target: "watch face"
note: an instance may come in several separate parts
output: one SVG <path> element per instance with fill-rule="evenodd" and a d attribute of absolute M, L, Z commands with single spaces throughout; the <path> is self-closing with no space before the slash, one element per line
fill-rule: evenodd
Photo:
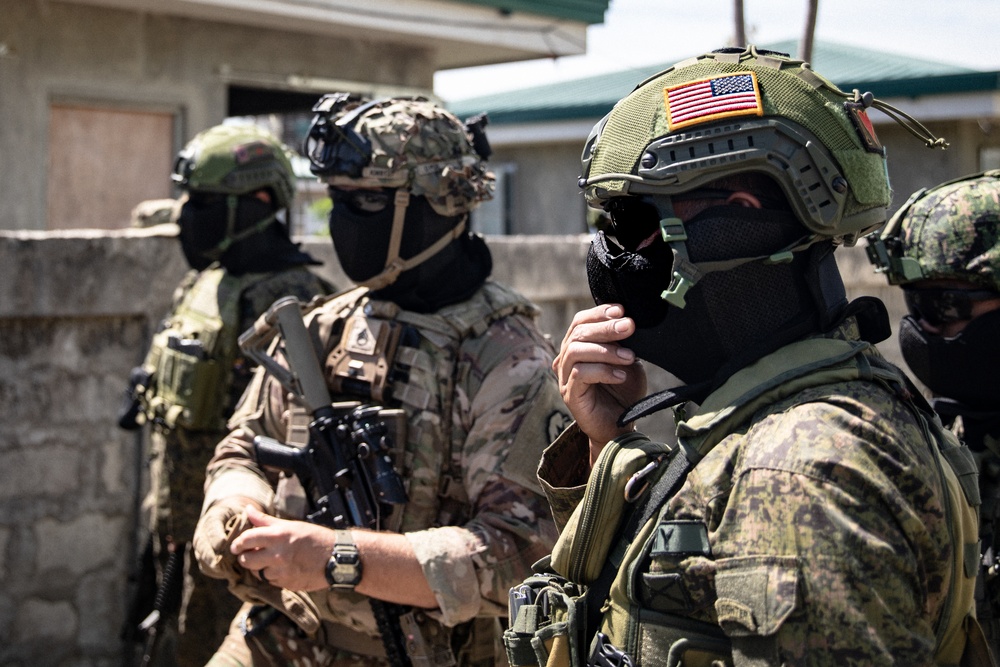
<path fill-rule="evenodd" d="M 344 549 L 337 547 L 327 563 L 326 573 L 328 582 L 331 586 L 352 588 L 360 582 L 362 571 L 360 557 L 355 548 Z"/>

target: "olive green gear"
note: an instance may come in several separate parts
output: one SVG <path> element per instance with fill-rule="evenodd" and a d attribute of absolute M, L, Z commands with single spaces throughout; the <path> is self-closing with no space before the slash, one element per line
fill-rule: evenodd
<path fill-rule="evenodd" d="M 1000 169 L 965 176 L 932 187 L 918 190 L 892 217 L 882 232 L 868 236 L 868 254 L 877 271 L 886 274 L 890 284 L 899 285 L 921 280 L 962 280 L 1000 293 Z"/>
<path fill-rule="evenodd" d="M 401 188 L 409 191 L 411 196 L 424 196 L 434 211 L 443 216 L 453 216 L 469 212 L 482 202 L 493 198 L 496 177 L 486 169 L 485 157 L 480 155 L 474 143 L 480 136 L 448 111 L 423 97 L 395 97 L 332 110 L 339 113 L 334 125 L 343 133 L 341 137 L 328 137 L 328 142 L 341 139 L 349 133 L 357 142 L 359 150 L 368 152 L 358 174 L 345 173 L 334 158 L 326 163 L 307 148 L 314 172 L 331 185 L 371 188 Z"/>
<path fill-rule="evenodd" d="M 291 151 L 267 131 L 251 125 L 222 124 L 199 133 L 179 152 L 171 179 L 185 190 L 232 195 L 246 195 L 266 188 L 273 192 L 277 209 L 290 207 L 295 193 L 295 177 L 291 161 Z"/>
<path fill-rule="evenodd" d="M 721 177 L 743 172 L 767 173 L 781 186 L 799 219 L 814 234 L 850 244 L 885 221 L 891 196 L 884 151 L 876 142 L 866 146 L 844 104 L 851 104 L 861 111 L 872 105 L 884 111 L 887 106 L 866 93 L 845 93 L 801 61 L 750 46 L 743 50 L 727 49 L 687 59 L 637 85 L 593 130 L 583 152 L 583 174 L 579 183 L 590 206 L 601 207 L 612 197 L 643 194 L 668 195 L 687 192 Z M 665 98 L 667 88 L 716 76 L 751 72 L 759 91 L 761 114 L 714 118 L 669 130 Z M 889 108 L 923 130 L 922 134 L 893 118 L 935 147 L 944 144 L 911 118 Z"/>

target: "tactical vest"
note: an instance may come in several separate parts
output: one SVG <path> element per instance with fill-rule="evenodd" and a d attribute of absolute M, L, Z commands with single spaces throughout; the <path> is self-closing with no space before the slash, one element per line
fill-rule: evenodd
<path fill-rule="evenodd" d="M 237 342 L 241 325 L 241 299 L 246 291 L 276 275 L 272 273 L 254 273 L 234 276 L 221 268 L 211 268 L 192 275 L 179 287 L 174 309 L 155 334 L 143 365 L 144 370 L 151 375 L 149 386 L 141 389 L 140 398 L 147 421 L 172 429 L 181 428 L 193 431 L 222 431 L 225 427 L 232 383 L 232 370 L 239 351 Z"/>
<path fill-rule="evenodd" d="M 469 299 L 427 315 L 402 310 L 390 302 L 370 299 L 366 288 L 357 288 L 329 298 L 304 316 L 307 327 L 323 346 L 324 372 L 334 401 L 357 401 L 405 410 L 406 418 L 405 446 L 400 467 L 408 498 L 398 524 L 391 527 L 400 532 L 411 532 L 444 525 L 462 525 L 471 512 L 461 473 L 461 449 L 451 447 L 460 438 L 454 431 L 453 415 L 458 394 L 475 393 L 474 359 L 463 358 L 463 344 L 483 334 L 496 321 L 516 314 L 536 318 L 538 308 L 512 290 L 488 281 Z M 336 647 L 345 627 L 370 635 L 374 630 L 367 598 L 350 592 L 311 593 L 323 620 L 336 624 L 326 632 L 329 642 Z M 305 503 L 301 487 L 294 477 L 283 474 L 276 489 L 274 510 L 280 515 L 301 519 Z M 293 407 L 286 437 L 289 443 L 302 443 L 307 436 L 303 430 L 310 417 Z M 447 635 L 435 621 L 427 633 L 437 633 L 447 643 Z M 491 662 L 493 639 L 487 634 L 489 654 Z M 256 405 L 260 398 L 249 397 L 245 405 Z M 255 380 L 254 391 L 262 390 Z"/>
<path fill-rule="evenodd" d="M 678 491 L 688 470 L 729 434 L 741 431 L 759 411 L 808 389 L 857 379 L 898 386 L 902 379 L 896 370 L 871 363 L 866 342 L 817 338 L 797 342 L 738 373 L 704 402 L 698 415 L 678 424 L 676 446 L 652 442 L 637 432 L 608 443 L 593 467 L 584 497 L 564 529 L 548 563 L 540 563 L 535 569 L 550 568 L 511 591 L 511 628 L 503 635 L 511 665 L 680 665 L 691 666 L 731 664 L 729 641 L 717 623 L 701 622 L 684 614 L 687 594 L 678 574 L 659 575 L 646 569 L 656 558 L 710 554 L 707 530 L 701 522 L 662 521 L 660 517 L 667 499 Z M 976 466 L 970 452 L 942 425 L 935 414 L 913 404 L 913 412 L 932 443 L 950 518 L 950 531 L 955 557 L 949 592 L 936 625 L 937 646 L 936 661 L 938 665 L 991 664 L 962 660 L 968 637 L 981 632 L 974 618 L 973 592 L 978 565 L 978 493 Z M 638 511 L 660 484 L 667 485 L 670 494 L 644 514 Z M 757 609 L 753 618 L 774 621 L 774 609 Z M 626 521 L 639 517 L 631 537 L 623 527 Z M 716 579 L 719 596 L 727 582 Z M 732 585 L 747 586 L 750 582 L 733 580 Z M 682 471 L 669 480 L 674 469 Z"/>

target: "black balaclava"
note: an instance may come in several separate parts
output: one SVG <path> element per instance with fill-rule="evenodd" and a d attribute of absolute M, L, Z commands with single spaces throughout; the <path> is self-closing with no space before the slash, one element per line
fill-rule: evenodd
<path fill-rule="evenodd" d="M 659 237 L 650 245 L 632 254 L 621 249 L 600 233 L 592 245 L 587 267 L 591 288 L 596 303 L 622 303 L 626 315 L 636 320 L 637 332 L 623 343 L 640 357 L 669 371 L 689 385 L 709 383 L 725 365 L 728 373 L 830 323 L 846 305 L 845 292 L 834 262 L 831 243 L 825 240 L 794 254 L 788 262 L 772 263 L 756 260 L 705 274 L 687 293 L 684 309 L 665 303 L 659 296 L 670 282 L 672 258 L 668 245 Z M 769 255 L 799 244 L 807 233 L 792 213 L 727 205 L 708 208 L 686 222 L 688 259 L 695 264 Z"/>
<path fill-rule="evenodd" d="M 492 272 L 492 261 L 490 252 L 481 237 L 463 233 L 418 265 L 402 272 L 394 282 L 374 292 L 373 296 L 393 302 L 405 309 L 423 313 L 433 312 L 446 305 L 464 300 L 473 294 Z M 341 190 L 333 189 L 333 206 L 329 220 L 331 236 L 338 259 L 346 275 L 355 283 L 362 283 L 384 271 L 395 209 L 392 196 L 384 209 L 377 212 L 360 211 L 350 206 Z M 464 220 L 466 214 L 446 217 L 436 213 L 424 196 L 411 196 L 406 210 L 399 254 L 403 260 L 413 257 L 446 235 Z"/>
<path fill-rule="evenodd" d="M 906 315 L 900 323 L 899 342 L 904 359 L 916 377 L 936 395 L 949 398 L 967 406 L 973 411 L 1000 411 L 1000 310 L 994 310 L 974 318 L 956 337 L 948 338 L 924 331 L 912 316 Z"/>
<path fill-rule="evenodd" d="M 254 272 L 269 272 L 306 264 L 321 264 L 298 247 L 289 237 L 285 226 L 278 222 L 272 205 L 255 197 L 246 195 L 237 197 L 233 230 L 228 236 L 238 238 L 223 249 L 227 236 L 229 201 L 226 195 L 193 195 L 182 205 L 178 219 L 182 251 L 189 265 L 196 270 L 203 270 L 217 260 L 228 272 L 237 275 Z M 260 231 L 253 231 L 256 226 L 264 226 Z"/>

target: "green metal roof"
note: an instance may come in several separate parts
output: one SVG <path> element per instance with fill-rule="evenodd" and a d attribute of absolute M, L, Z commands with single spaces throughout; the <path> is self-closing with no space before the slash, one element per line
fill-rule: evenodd
<path fill-rule="evenodd" d="M 596 24 L 603 23 L 605 14 L 609 5 L 609 0 L 455 0 L 464 4 L 470 4 L 496 8 L 502 13 L 521 12 L 582 22 L 588 24 Z"/>
<path fill-rule="evenodd" d="M 816 42 L 811 62 L 815 70 L 845 90 L 859 89 L 872 92 L 878 97 L 913 97 L 922 95 L 993 90 L 1000 90 L 1000 72 L 989 72 L 933 61 L 826 42 Z M 639 83 L 683 58 L 661 64 L 511 91 L 449 102 L 447 107 L 461 118 L 484 111 L 489 113 L 490 123 L 498 125 L 533 122 L 598 118 L 606 114 L 618 100 L 628 94 Z M 793 54 L 797 53 L 797 41 L 790 40 L 761 46 L 769 49 Z"/>

